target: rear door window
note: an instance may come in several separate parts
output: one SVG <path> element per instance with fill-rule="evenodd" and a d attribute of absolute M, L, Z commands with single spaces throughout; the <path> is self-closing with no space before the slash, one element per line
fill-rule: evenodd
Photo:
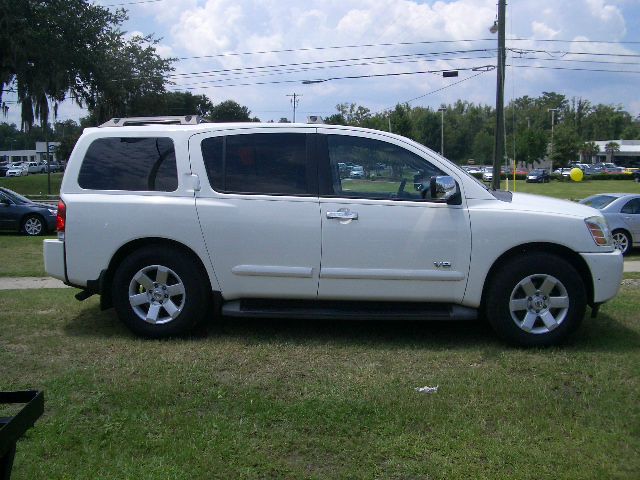
<path fill-rule="evenodd" d="M 314 190 L 313 181 L 317 174 L 308 164 L 307 147 L 307 133 L 258 133 L 206 138 L 202 142 L 202 153 L 209 180 L 213 189 L 219 192 L 282 195 L 301 195 L 312 194 Z"/>
<path fill-rule="evenodd" d="M 79 186 L 84 189 L 97 190 L 151 191 L 161 191 L 166 192 L 175 191 L 178 186 L 178 182 L 175 151 L 172 139 L 163 137 L 108 137 L 98 139 L 92 142 L 88 149 L 81 167 L 78 179 Z"/>

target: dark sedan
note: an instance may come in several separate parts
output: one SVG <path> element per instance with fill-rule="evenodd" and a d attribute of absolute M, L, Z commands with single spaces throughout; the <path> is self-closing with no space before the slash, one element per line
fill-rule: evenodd
<path fill-rule="evenodd" d="M 0 229 L 23 232 L 27 235 L 33 236 L 43 234 L 49 231 L 55 230 L 56 226 L 57 208 L 51 205 L 36 203 L 6 188 L 0 187 Z"/>
<path fill-rule="evenodd" d="M 541 169 L 535 169 L 528 174 L 526 178 L 526 183 L 546 183 L 550 181 L 550 176 L 547 170 Z"/>

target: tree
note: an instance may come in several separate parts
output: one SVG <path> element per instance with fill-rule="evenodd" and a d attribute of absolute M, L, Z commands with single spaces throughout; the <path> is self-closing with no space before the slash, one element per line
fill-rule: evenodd
<path fill-rule="evenodd" d="M 553 149 L 551 157 L 554 165 L 565 166 L 576 160 L 579 151 L 582 145 L 582 143 L 576 131 L 572 126 L 565 124 L 560 124 L 555 128 Z"/>
<path fill-rule="evenodd" d="M 208 118 L 214 122 L 248 122 L 253 121 L 250 116 L 250 111 L 246 106 L 242 106 L 233 100 L 227 100 L 218 104 L 213 107 Z"/>
<path fill-rule="evenodd" d="M 53 103 L 54 115 L 57 110 L 57 105 L 69 94 L 78 101 L 85 99 L 88 92 L 87 87 L 92 84 L 98 61 L 111 46 L 114 40 L 122 36 L 118 28 L 126 17 L 122 9 L 113 13 L 86 0 L 54 0 L 50 1 L 26 0 L 2 0 L 0 4 L 0 85 L 2 89 L 16 92 L 21 105 L 22 127 L 26 130 L 30 129 L 36 119 L 46 124 L 50 114 L 49 101 Z"/>
<path fill-rule="evenodd" d="M 599 146 L 593 141 L 584 142 L 580 150 L 581 160 L 585 161 L 589 163 L 593 163 L 593 158 L 600 150 Z"/>
<path fill-rule="evenodd" d="M 473 141 L 471 157 L 479 164 L 490 164 L 492 161 L 494 149 L 494 136 L 485 130 L 483 130 L 476 133 Z"/>
<path fill-rule="evenodd" d="M 392 132 L 401 135 L 405 136 L 410 137 L 412 129 L 411 126 L 410 114 L 411 110 L 408 104 L 397 104 L 395 108 L 391 113 L 390 116 Z"/>
<path fill-rule="evenodd" d="M 152 93 L 162 93 L 167 82 L 165 76 L 171 69 L 171 60 L 162 59 L 156 54 L 154 45 L 158 42 L 151 36 L 139 37 L 125 40 L 125 33 L 120 28 L 126 18 L 126 11 L 121 9 L 114 12 L 86 0 L 0 0 L 0 86 L 3 90 L 16 91 L 21 108 L 22 129 L 30 130 L 36 120 L 46 125 L 51 113 L 49 104 L 52 104 L 54 118 L 57 113 L 58 104 L 66 98 L 71 98 L 80 105 L 88 107 L 96 124 L 110 117 L 127 115 L 135 98 Z"/>
<path fill-rule="evenodd" d="M 532 166 L 536 163 L 540 163 L 540 159 L 544 157 L 547 147 L 547 136 L 544 131 L 537 129 L 525 129 L 517 133 L 515 138 L 516 156 L 518 160 L 523 161 L 525 165 Z"/>
<path fill-rule="evenodd" d="M 113 40 L 112 47 L 106 52 L 99 67 L 95 72 L 95 79 L 90 86 L 87 101 L 89 111 L 98 124 L 114 117 L 123 117 L 134 116 L 135 111 L 139 111 L 138 103 L 144 104 L 146 98 L 165 94 L 166 74 L 174 69 L 171 65 L 171 60 L 165 60 L 158 56 L 154 46 L 158 42 L 151 36 L 142 37 L 135 36 L 126 42 L 121 36 Z"/>
<path fill-rule="evenodd" d="M 616 142 L 610 142 L 605 145 L 605 151 L 607 155 L 607 162 L 612 163 L 614 163 L 615 153 L 620 151 L 620 145 Z"/>

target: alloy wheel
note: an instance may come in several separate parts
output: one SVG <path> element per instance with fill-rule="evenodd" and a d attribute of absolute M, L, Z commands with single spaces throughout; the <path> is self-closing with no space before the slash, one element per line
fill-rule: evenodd
<path fill-rule="evenodd" d="M 550 275 L 544 274 L 534 274 L 526 277 L 519 282 L 513 290 L 510 297 L 509 308 L 512 319 L 519 328 L 529 333 L 538 334 L 547 333 L 557 328 L 565 319 L 569 310 L 570 302 L 567 290 L 560 280 Z"/>
<path fill-rule="evenodd" d="M 185 307 L 186 294 L 183 282 L 175 272 L 167 267 L 160 265 L 150 265 L 139 270 L 133 277 L 129 286 L 129 302 L 135 314 L 141 319 L 150 324 L 166 324 L 177 318 Z"/>

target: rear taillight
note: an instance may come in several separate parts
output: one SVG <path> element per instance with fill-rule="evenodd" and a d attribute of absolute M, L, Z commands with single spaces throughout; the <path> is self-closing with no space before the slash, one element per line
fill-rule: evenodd
<path fill-rule="evenodd" d="M 58 238 L 64 239 L 65 226 L 66 220 L 66 207 L 65 203 L 61 200 L 59 200 L 57 210 L 56 229 L 58 233 Z"/>

